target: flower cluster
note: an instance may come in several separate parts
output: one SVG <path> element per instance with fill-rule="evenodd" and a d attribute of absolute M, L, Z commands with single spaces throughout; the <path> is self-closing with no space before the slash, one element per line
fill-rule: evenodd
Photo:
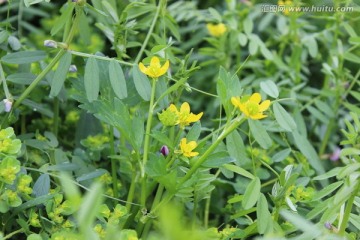
<path fill-rule="evenodd" d="M 240 110 L 246 117 L 257 120 L 260 119 L 267 117 L 268 116 L 263 114 L 263 112 L 267 110 L 269 108 L 270 104 L 270 100 L 266 100 L 261 103 L 261 96 L 259 93 L 255 93 L 250 96 L 245 96 L 241 98 L 239 97 L 232 97 L 231 100 L 232 104 Z"/>
<path fill-rule="evenodd" d="M 181 129 L 182 128 L 189 125 L 191 123 L 199 121 L 203 114 L 203 112 L 202 112 L 198 114 L 194 114 L 190 112 L 190 107 L 189 103 L 185 102 L 181 105 L 180 110 L 177 109 L 175 105 L 171 104 L 168 108 L 158 115 L 159 119 L 165 127 L 166 126 L 172 126 L 179 125 Z"/>

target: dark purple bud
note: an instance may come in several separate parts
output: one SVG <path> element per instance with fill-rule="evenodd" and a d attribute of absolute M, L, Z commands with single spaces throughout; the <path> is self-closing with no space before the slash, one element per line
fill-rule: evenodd
<path fill-rule="evenodd" d="M 79 0 L 72 0 L 72 2 L 77 2 Z"/>
<path fill-rule="evenodd" d="M 166 157 L 169 153 L 169 148 L 165 145 L 163 145 L 160 150 L 161 154 Z"/>

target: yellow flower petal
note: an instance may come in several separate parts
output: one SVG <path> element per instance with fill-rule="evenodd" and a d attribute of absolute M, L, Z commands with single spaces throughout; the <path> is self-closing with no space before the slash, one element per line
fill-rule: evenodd
<path fill-rule="evenodd" d="M 167 60 L 164 65 L 160 68 L 159 73 L 159 75 L 164 75 L 167 71 L 169 67 L 170 63 L 169 64 L 169 60 Z"/>
<path fill-rule="evenodd" d="M 150 62 L 150 66 L 154 68 L 159 68 L 161 67 L 159 58 L 155 56 L 153 57 L 152 57 Z"/>
<path fill-rule="evenodd" d="M 266 100 L 260 104 L 259 107 L 259 111 L 262 112 L 268 109 L 271 103 L 271 102 L 270 100 Z"/>
<path fill-rule="evenodd" d="M 261 95 L 259 93 L 256 93 L 252 94 L 249 100 L 249 101 L 259 104 L 261 100 Z"/>
<path fill-rule="evenodd" d="M 231 100 L 232 104 L 236 107 L 240 105 L 241 103 L 240 102 L 240 98 L 238 97 L 232 97 Z"/>
<path fill-rule="evenodd" d="M 144 65 L 141 61 L 139 64 L 139 68 L 141 72 L 147 75 L 148 68 L 144 66 Z"/>
<path fill-rule="evenodd" d="M 180 109 L 180 113 L 185 114 L 189 114 L 190 112 L 190 107 L 188 102 L 184 102 L 181 106 Z"/>

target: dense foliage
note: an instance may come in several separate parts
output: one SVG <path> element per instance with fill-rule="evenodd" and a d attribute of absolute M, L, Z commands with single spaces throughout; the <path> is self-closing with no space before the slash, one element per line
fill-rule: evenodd
<path fill-rule="evenodd" d="M 152 0 L 147 1 L 85 0 L 60 1 L 40 0 L 0 0 L 0 84 L 2 88 L 0 108 L 0 239 L 109 239 L 135 240 L 140 239 L 198 240 L 254 239 L 358 239 L 360 235 L 360 118 L 359 69 L 360 59 L 359 4 L 354 0 L 291 1 L 229 0 L 190 1 Z"/>

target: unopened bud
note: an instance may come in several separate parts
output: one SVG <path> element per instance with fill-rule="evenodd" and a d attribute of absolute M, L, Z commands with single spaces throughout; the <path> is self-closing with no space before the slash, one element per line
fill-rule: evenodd
<path fill-rule="evenodd" d="M 77 72 L 77 68 L 76 65 L 70 65 L 69 70 L 69 72 L 73 73 Z"/>
<path fill-rule="evenodd" d="M 324 225 L 324 227 L 330 230 L 332 229 L 332 224 L 329 222 L 325 222 Z"/>
<path fill-rule="evenodd" d="M 160 150 L 161 154 L 166 157 L 167 155 L 168 157 L 169 152 L 169 148 L 165 145 L 163 145 Z"/>
<path fill-rule="evenodd" d="M 53 48 L 57 48 L 57 42 L 56 42 L 52 40 L 45 40 L 44 43 L 45 48 L 46 47 Z"/>
<path fill-rule="evenodd" d="M 10 112 L 12 107 L 13 102 L 12 101 L 8 99 L 4 99 L 3 101 L 5 106 L 5 112 Z"/>

